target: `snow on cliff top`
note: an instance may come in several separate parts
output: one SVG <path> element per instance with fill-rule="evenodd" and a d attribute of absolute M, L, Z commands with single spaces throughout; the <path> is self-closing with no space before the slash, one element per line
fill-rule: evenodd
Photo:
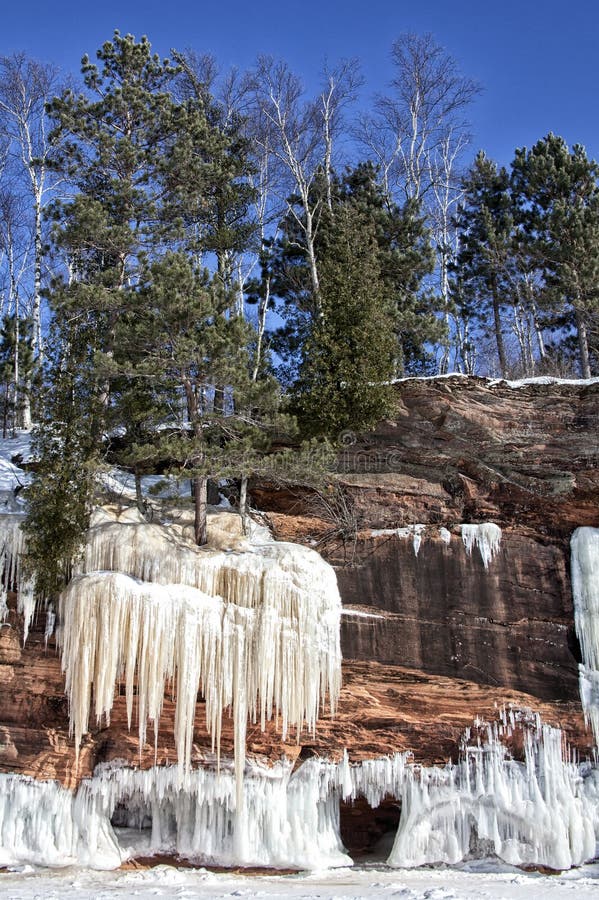
<path fill-rule="evenodd" d="M 408 376 L 395 379 L 390 383 L 395 384 L 410 381 L 433 381 L 457 378 L 468 379 L 474 379 L 487 382 L 488 386 L 497 386 L 502 385 L 515 389 L 531 385 L 559 385 L 581 387 L 599 384 L 599 376 L 587 379 L 573 378 L 565 378 L 550 376 L 537 376 L 514 380 L 510 380 L 502 378 L 491 378 L 483 376 L 465 374 L 458 372 L 450 372 L 442 375 L 422 376 Z"/>

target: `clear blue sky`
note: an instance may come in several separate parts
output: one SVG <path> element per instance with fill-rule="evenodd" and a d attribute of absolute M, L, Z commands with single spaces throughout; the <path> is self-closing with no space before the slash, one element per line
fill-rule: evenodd
<path fill-rule="evenodd" d="M 552 129 L 570 143 L 583 142 L 591 156 L 599 157 L 599 4 L 596 0 L 506 0 L 489 3 L 484 0 L 328 0 L 270 0 L 254 2 L 247 0 L 99 0 L 92 4 L 87 0 L 12 0 L 2 5 L 0 54 L 22 49 L 39 58 L 54 61 L 64 70 L 77 73 L 83 52 L 93 53 L 117 29 L 137 35 L 147 34 L 156 50 L 166 56 L 172 46 L 213 52 L 225 69 L 228 65 L 249 66 L 258 51 L 284 57 L 309 84 L 326 56 L 331 63 L 341 57 L 358 56 L 362 61 L 368 89 L 382 90 L 390 76 L 389 47 L 402 31 L 429 32 L 459 61 L 463 73 L 477 79 L 485 90 L 471 112 L 475 149 L 482 148 L 501 163 L 510 163 L 515 146 L 530 145 Z"/>

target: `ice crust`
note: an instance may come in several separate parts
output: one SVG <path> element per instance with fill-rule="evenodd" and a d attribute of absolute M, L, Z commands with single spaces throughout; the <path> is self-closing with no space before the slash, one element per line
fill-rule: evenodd
<path fill-rule="evenodd" d="M 585 717 L 591 724 L 595 738 L 595 742 L 599 744 L 599 528 L 581 527 L 574 531 L 571 540 L 571 574 L 576 632 L 580 642 L 583 663 L 579 667 L 580 695 Z"/>
<path fill-rule="evenodd" d="M 180 770 L 189 771 L 197 690 L 206 698 L 206 724 L 218 753 L 223 710 L 233 708 L 236 774 L 241 784 L 245 760 L 245 730 L 248 716 L 264 729 L 267 719 L 278 717 L 284 741 L 290 730 L 313 729 L 326 695 L 334 712 L 340 688 L 341 656 L 339 640 L 341 604 L 334 571 L 315 551 L 297 545 L 273 542 L 253 548 L 253 552 L 231 553 L 198 549 L 187 542 L 181 530 L 139 523 L 133 515 L 120 522 L 103 509 L 96 514 L 89 532 L 83 564 L 60 598 L 59 633 L 71 721 L 77 748 L 90 723 L 92 695 L 95 720 L 109 719 L 117 680 L 124 680 L 129 726 L 133 716 L 134 680 L 137 687 L 136 699 L 140 745 L 145 742 L 147 721 L 158 727 L 165 687 L 173 682 L 176 700 L 175 732 Z"/>
<path fill-rule="evenodd" d="M 239 807 L 233 764 L 223 764 L 219 772 L 207 767 L 182 774 L 177 766 L 158 767 L 143 771 L 116 765 L 98 767 L 94 777 L 83 781 L 75 795 L 53 782 L 41 782 L 16 775 L 0 776 L 0 864 L 33 863 L 64 866 L 74 862 L 101 868 L 114 868 L 134 853 L 175 853 L 201 863 L 310 868 L 352 864 L 342 846 L 339 830 L 339 801 L 364 796 L 373 808 L 387 797 L 401 802 L 400 823 L 388 864 L 399 868 L 438 863 L 453 864 L 473 857 L 494 855 L 508 863 L 542 865 L 564 869 L 594 858 L 598 831 L 599 780 L 595 769 L 568 756 L 560 730 L 544 725 L 536 718 L 509 712 L 500 724 L 479 726 L 477 738 L 465 741 L 461 760 L 455 765 L 428 768 L 415 764 L 406 752 L 350 765 L 346 753 L 338 764 L 313 757 L 294 772 L 285 760 L 270 768 L 253 764 L 245 770 L 243 807 Z M 500 740 L 517 727 L 523 729 L 524 761 L 513 760 Z"/>

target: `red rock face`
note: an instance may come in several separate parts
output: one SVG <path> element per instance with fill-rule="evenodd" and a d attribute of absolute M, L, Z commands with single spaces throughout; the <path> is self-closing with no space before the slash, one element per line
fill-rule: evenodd
<path fill-rule="evenodd" d="M 341 632 L 344 657 L 393 663 L 492 686 L 517 689 L 546 700 L 578 700 L 577 666 L 581 656 L 574 631 L 569 568 L 569 538 L 579 525 L 599 526 L 599 479 L 597 431 L 599 420 L 599 385 L 531 385 L 514 388 L 480 379 L 454 377 L 436 380 L 411 380 L 398 384 L 397 416 L 340 451 L 338 478 L 346 494 L 346 507 L 338 517 L 330 516 L 330 503 L 301 491 L 274 494 L 272 503 L 267 485 L 256 485 L 255 493 L 279 537 L 315 543 L 336 568 L 343 602 L 379 617 L 344 616 Z M 493 521 L 504 529 L 500 552 L 485 571 L 476 547 L 469 558 L 462 545 L 458 523 Z M 409 538 L 371 535 L 372 529 L 394 529 L 417 524 L 426 525 L 417 557 Z M 449 547 L 438 536 L 441 525 L 453 533 Z"/>
<path fill-rule="evenodd" d="M 581 716 L 577 681 L 578 645 L 574 634 L 569 568 L 569 537 L 575 526 L 599 524 L 596 424 L 599 420 L 599 387 L 534 386 L 515 390 L 478 379 L 403 382 L 398 388 L 398 414 L 366 439 L 343 449 L 339 477 L 349 499 L 344 515 L 335 518 L 312 492 L 253 485 L 253 503 L 267 511 L 277 537 L 318 545 L 335 567 L 347 614 L 342 618 L 343 686 L 339 710 L 333 720 L 325 710 L 314 736 L 302 733 L 298 741 L 283 745 L 273 722 L 262 735 L 258 726 L 248 727 L 247 753 L 277 759 L 282 752 L 299 759 L 314 753 L 338 757 L 346 746 L 353 761 L 407 749 L 422 763 L 442 763 L 457 756 L 460 737 L 476 715 L 494 720 L 504 704 L 536 708 L 548 723 L 563 727 L 569 740 L 586 756 L 593 742 Z M 74 785 L 100 762 L 121 759 L 144 766 L 175 761 L 172 699 L 166 698 L 155 751 L 151 731 L 139 757 L 136 732 L 127 729 L 124 697 L 117 696 L 110 723 L 100 723 L 85 739 L 77 762 L 69 733 L 63 676 L 53 642 L 44 650 L 42 622 L 36 624 L 24 650 L 15 613 L 0 630 L 0 771 L 17 771 Z M 505 529 L 499 553 L 485 571 L 476 547 L 470 558 L 463 547 L 458 523 L 490 521 Z M 427 525 L 417 557 L 411 540 L 393 535 L 372 535 L 370 530 L 418 524 Z M 197 703 L 194 760 L 198 763 L 211 748 L 201 700 Z M 232 721 L 225 717 L 222 754 L 232 753 Z M 363 811 L 365 818 L 353 823 L 354 832 L 380 826 L 365 821 L 373 812 Z M 438 537 L 440 525 L 452 532 L 449 546 Z"/>

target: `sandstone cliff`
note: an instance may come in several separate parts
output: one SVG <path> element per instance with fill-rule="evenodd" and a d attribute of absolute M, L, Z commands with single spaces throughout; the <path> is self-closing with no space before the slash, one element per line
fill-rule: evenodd
<path fill-rule="evenodd" d="M 248 727 L 248 754 L 302 759 L 314 754 L 338 757 L 346 747 L 352 761 L 400 750 L 413 750 L 416 760 L 430 764 L 456 757 L 462 732 L 477 715 L 493 719 L 505 704 L 538 709 L 547 723 L 562 726 L 569 741 L 587 755 L 593 738 L 585 727 L 579 702 L 577 667 L 581 655 L 574 630 L 569 565 L 569 537 L 578 525 L 599 526 L 599 384 L 542 384 L 513 387 L 480 379 L 452 377 L 433 380 L 408 380 L 397 385 L 398 414 L 366 437 L 345 435 L 336 477 L 342 489 L 344 509 L 301 488 L 278 490 L 266 484 L 253 484 L 252 503 L 265 514 L 276 537 L 314 545 L 336 568 L 344 609 L 342 617 L 343 687 L 337 717 L 321 716 L 315 737 L 304 733 L 282 746 L 276 727 Z M 39 616 L 24 648 L 13 598 L 9 618 L 0 629 L 0 770 L 53 778 L 72 788 L 99 763 L 119 759 L 147 766 L 175 761 L 174 704 L 166 698 L 155 751 L 152 734 L 139 754 L 136 733 L 128 733 L 124 697 L 118 695 L 109 722 L 93 728 L 84 740 L 78 762 L 70 736 L 63 675 L 52 637 L 45 647 L 43 620 Z M 497 553 L 486 562 L 475 546 L 469 554 L 462 538 L 461 524 L 493 521 L 504 531 Z M 198 698 L 193 758 L 198 763 L 210 752 L 202 703 Z M 232 752 L 232 722 L 225 718 L 221 752 Z"/>

